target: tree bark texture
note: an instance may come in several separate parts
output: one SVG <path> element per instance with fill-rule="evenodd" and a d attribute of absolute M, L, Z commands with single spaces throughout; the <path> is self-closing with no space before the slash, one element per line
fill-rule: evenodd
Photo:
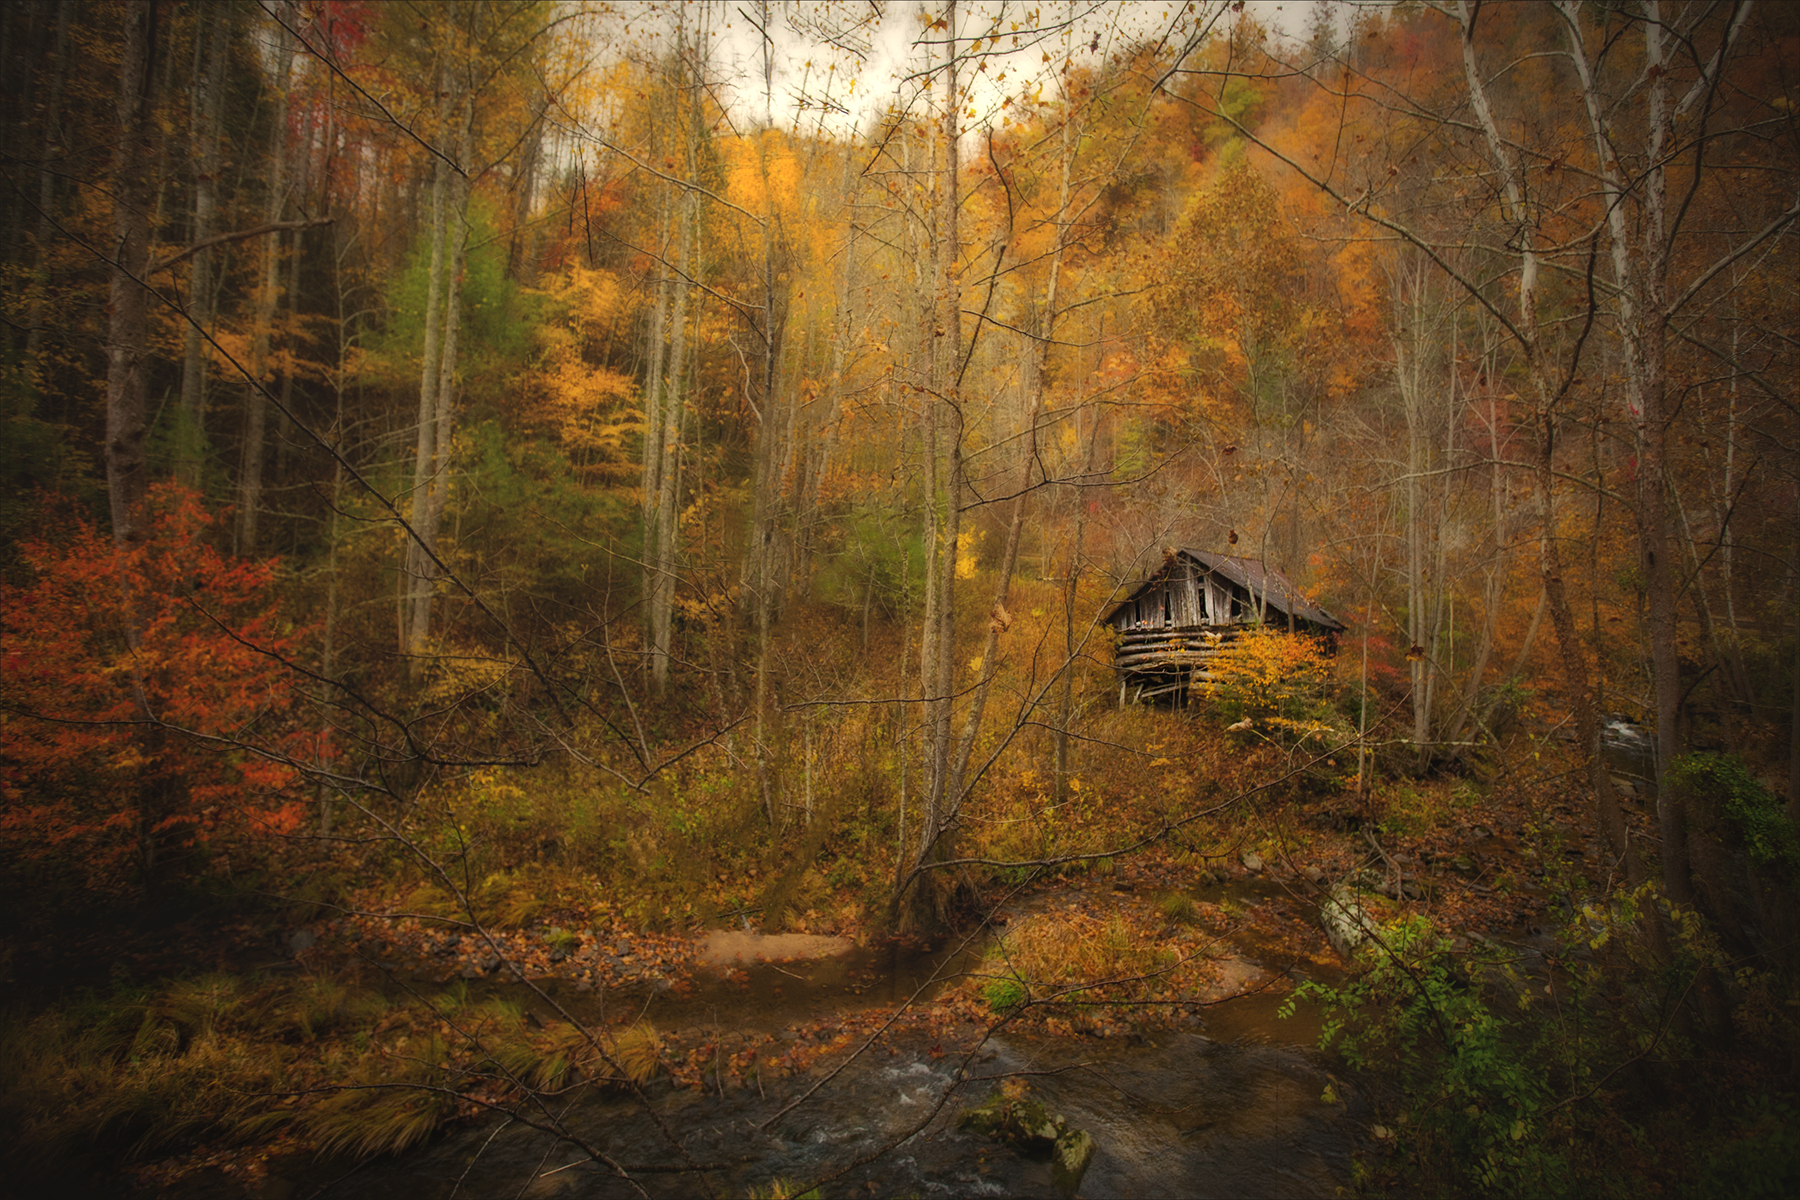
<path fill-rule="evenodd" d="M 264 390 L 270 378 L 269 360 L 273 321 L 280 294 L 281 237 L 273 233 L 264 244 L 264 258 L 252 326 L 251 369 L 253 380 L 245 392 L 245 419 L 237 512 L 237 550 L 247 556 L 256 553 L 262 496 L 268 404 Z M 286 0 L 276 10 L 281 19 L 276 25 L 277 59 L 274 75 L 275 115 L 270 137 L 267 212 L 268 222 L 279 222 L 286 203 L 288 93 L 295 47 L 286 27 L 293 17 L 291 0 Z"/>
<path fill-rule="evenodd" d="M 148 294 L 143 281 L 149 263 L 150 205 L 156 161 L 152 96 L 157 10 L 153 4 L 132 4 L 125 8 L 116 117 L 118 134 L 112 173 L 115 261 L 109 272 L 107 407 L 105 461 L 111 520 L 115 539 L 121 546 L 136 543 L 142 536 L 143 509 L 148 483 L 145 377 Z"/>

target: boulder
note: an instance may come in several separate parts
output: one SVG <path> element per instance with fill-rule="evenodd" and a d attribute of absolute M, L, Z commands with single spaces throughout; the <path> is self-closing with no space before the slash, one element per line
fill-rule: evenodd
<path fill-rule="evenodd" d="M 1065 1196 L 1074 1196 L 1096 1151 L 1096 1143 L 1086 1131 L 1070 1128 L 1063 1118 L 1050 1112 L 1042 1103 L 1021 1096 L 1012 1098 L 997 1093 L 982 1104 L 965 1111 L 958 1120 L 958 1127 L 992 1138 L 1029 1157 L 1050 1160 L 1055 1184 Z"/>
<path fill-rule="evenodd" d="M 1375 923 L 1347 884 L 1338 884 L 1321 904 L 1320 916 L 1321 924 L 1332 946 L 1347 958 L 1353 956 L 1356 950 L 1368 937 Z"/>
<path fill-rule="evenodd" d="M 1253 873 L 1261 872 L 1264 868 L 1264 861 L 1259 854 L 1253 851 L 1245 851 L 1241 857 L 1242 863 L 1246 871 Z"/>
<path fill-rule="evenodd" d="M 1072 1197 L 1076 1195 L 1083 1177 L 1095 1153 L 1096 1147 L 1093 1138 L 1084 1130 L 1066 1130 L 1055 1142 L 1052 1158 L 1053 1181 L 1064 1195 Z"/>
<path fill-rule="evenodd" d="M 1065 1124 L 1034 1099 L 1009 1099 L 996 1094 L 983 1104 L 965 1111 L 958 1120 L 958 1127 L 1009 1145 L 1029 1156 L 1042 1159 L 1051 1156 L 1058 1139 L 1065 1131 Z"/>

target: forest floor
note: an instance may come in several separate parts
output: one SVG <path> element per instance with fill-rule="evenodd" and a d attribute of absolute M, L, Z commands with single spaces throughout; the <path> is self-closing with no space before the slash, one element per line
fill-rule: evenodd
<path fill-rule="evenodd" d="M 181 1045 L 233 1035 L 241 1058 L 261 1064 L 215 1084 L 263 1096 L 164 1137 L 146 1135 L 127 1171 L 148 1192 L 206 1179 L 211 1194 L 259 1195 L 269 1162 L 311 1152 L 352 1156 L 418 1144 L 406 1115 L 345 1107 L 338 1122 L 307 1117 L 308 1099 L 332 1102 L 425 1047 L 465 1077 L 451 1103 L 432 1105 L 423 1133 L 516 1102 L 525 1086 L 556 1089 L 594 1061 L 582 1044 L 603 1045 L 628 1074 L 665 1077 L 673 1086 L 720 1092 L 833 1069 L 854 1053 L 880 1053 L 898 1037 L 929 1037 L 933 1056 L 971 1054 L 1000 1027 L 1066 1039 L 1132 1037 L 1154 1028 L 1207 1029 L 1209 1011 L 1245 994 L 1285 995 L 1299 980 L 1340 980 L 1351 967 L 1322 933 L 1318 905 L 1334 884 L 1349 881 L 1378 920 L 1419 912 L 1459 943 L 1490 939 L 1543 952 L 1558 888 L 1600 858 L 1576 812 L 1545 789 L 1480 796 L 1446 782 L 1411 788 L 1414 813 L 1385 821 L 1380 836 L 1334 819 L 1287 821 L 1255 844 L 1198 855 L 1165 846 L 1010 887 L 990 883 L 962 929 L 930 939 L 889 937 L 850 901 L 857 880 L 768 936 L 736 920 L 679 919 L 655 930 L 602 901 L 615 882 L 569 875 L 504 927 L 461 928 L 443 912 L 412 909 L 419 893 L 377 880 L 344 895 L 333 913 L 300 925 L 232 914 L 132 931 L 92 930 L 13 948 L 12 966 L 42 997 L 87 978 L 104 962 L 116 987 L 135 987 L 144 1030 L 174 1008 L 170 979 L 210 971 L 215 1016 L 179 1030 Z M 1317 1036 L 1316 1021 L 1295 1021 L 1290 1035 L 1264 1022 L 1251 1029 L 1224 1022 L 1217 1035 L 1306 1042 Z M 377 1126 L 390 1117 L 399 1133 L 388 1141 L 344 1130 L 346 1120 Z"/>

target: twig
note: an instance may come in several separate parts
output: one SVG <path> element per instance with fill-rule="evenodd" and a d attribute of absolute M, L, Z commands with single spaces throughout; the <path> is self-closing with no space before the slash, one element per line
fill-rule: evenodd
<path fill-rule="evenodd" d="M 449 1200 L 454 1200 L 458 1192 L 472 1170 L 495 1138 L 513 1123 L 514 1118 L 509 1115 L 506 1120 L 494 1129 L 465 1167 L 449 1195 Z"/>

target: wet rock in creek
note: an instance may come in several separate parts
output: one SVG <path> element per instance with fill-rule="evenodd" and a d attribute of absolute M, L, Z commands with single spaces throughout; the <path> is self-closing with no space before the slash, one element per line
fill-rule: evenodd
<path fill-rule="evenodd" d="M 1052 1158 L 1053 1181 L 1065 1195 L 1075 1196 L 1096 1149 L 1093 1138 L 1084 1130 L 1065 1130 L 1055 1143 Z"/>
<path fill-rule="evenodd" d="M 966 1110 L 958 1120 L 959 1128 L 980 1134 L 1007 1145 L 1030 1157 L 1051 1160 L 1054 1181 L 1065 1195 L 1074 1196 L 1096 1150 L 1093 1138 L 1085 1131 L 1069 1127 L 1063 1118 L 1050 1112 L 1044 1105 L 1034 1100 L 997 1093 L 981 1105 Z"/>

